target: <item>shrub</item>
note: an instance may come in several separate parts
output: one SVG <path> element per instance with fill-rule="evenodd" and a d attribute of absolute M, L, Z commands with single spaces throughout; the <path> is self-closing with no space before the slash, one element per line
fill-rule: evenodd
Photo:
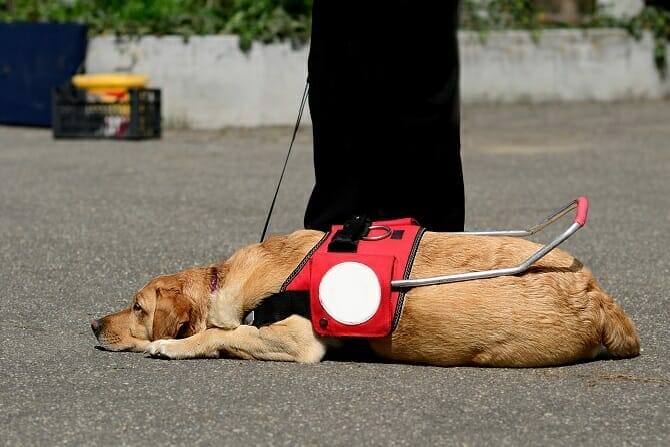
<path fill-rule="evenodd" d="M 241 48 L 248 49 L 253 41 L 268 42 L 288 40 L 297 45 L 309 39 L 312 0 L 46 0 L 0 0 L 0 21 L 74 21 L 88 23 L 92 35 L 107 33 L 130 35 L 158 35 L 175 34 L 182 35 L 231 33 L 239 35 Z M 526 29 L 537 35 L 542 28 L 573 26 L 588 27 L 617 27 L 626 29 L 638 38 L 644 30 L 652 30 L 656 41 L 654 57 L 660 69 L 666 70 L 666 44 L 670 36 L 670 11 L 648 6 L 638 16 L 624 20 L 609 17 L 597 11 L 594 0 L 574 0 L 581 14 L 577 23 L 568 23 L 551 9 L 558 3 L 554 0 L 461 0 L 461 27 L 478 31 L 484 36 L 489 30 L 510 29 Z"/>

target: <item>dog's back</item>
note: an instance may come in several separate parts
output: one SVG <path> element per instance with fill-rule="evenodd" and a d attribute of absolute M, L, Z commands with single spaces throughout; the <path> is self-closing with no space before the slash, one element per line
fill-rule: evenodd
<path fill-rule="evenodd" d="M 614 357 L 629 357 L 639 354 L 639 342 L 635 328 L 623 311 L 600 287 L 590 271 L 572 256 L 560 250 L 554 250 L 523 275 L 416 288 L 408 292 L 399 326 L 391 337 L 373 342 L 372 346 L 380 355 L 397 360 L 444 365 L 517 366 L 543 366 L 569 363 L 596 357 L 602 343 Z M 539 244 L 516 238 L 455 235 L 427 232 L 422 240 L 412 272 L 414 278 L 514 266 L 519 264 L 539 248 Z"/>

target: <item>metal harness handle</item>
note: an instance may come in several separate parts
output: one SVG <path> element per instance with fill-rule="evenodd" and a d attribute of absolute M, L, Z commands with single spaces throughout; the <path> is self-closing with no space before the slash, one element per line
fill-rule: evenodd
<path fill-rule="evenodd" d="M 588 201 L 586 197 L 581 196 L 553 213 L 542 222 L 526 230 L 485 231 L 454 233 L 460 235 L 510 236 L 515 237 L 523 237 L 535 234 L 559 219 L 572 210 L 576 209 L 576 216 L 569 228 L 549 243 L 541 248 L 521 264 L 515 267 L 462 273 L 442 276 L 414 279 L 395 280 L 391 282 L 393 288 L 403 289 L 424 286 L 443 284 L 502 276 L 518 275 L 526 271 L 536 262 L 561 244 L 586 224 L 588 213 Z"/>

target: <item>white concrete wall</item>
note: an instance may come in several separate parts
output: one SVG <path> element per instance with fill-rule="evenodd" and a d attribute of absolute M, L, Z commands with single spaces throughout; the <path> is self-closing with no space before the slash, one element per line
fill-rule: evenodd
<path fill-rule="evenodd" d="M 294 122 L 307 74 L 307 63 L 308 47 L 293 50 L 289 44 L 255 45 L 250 53 L 244 53 L 239 49 L 237 36 L 193 36 L 186 43 L 182 37 L 174 36 L 119 40 L 111 35 L 90 39 L 87 57 L 87 71 L 91 73 L 100 72 L 130 71 L 149 75 L 151 86 L 163 88 L 163 114 L 168 126 L 208 129 L 230 126 L 283 125 Z"/>
<path fill-rule="evenodd" d="M 543 31 L 535 43 L 528 32 L 520 31 L 493 32 L 483 43 L 479 35 L 472 33 L 460 33 L 460 42 L 462 98 L 464 102 L 534 102 L 591 100 L 596 101 L 611 101 L 637 99 L 657 99 L 670 95 L 670 82 L 661 78 L 653 60 L 653 37 L 648 34 L 638 41 L 632 38 L 623 30 L 602 29 L 585 31 L 575 30 L 561 30 Z"/>
<path fill-rule="evenodd" d="M 286 125 L 294 122 L 306 75 L 308 47 L 295 50 L 288 44 L 255 45 L 247 55 L 239 50 L 236 36 L 209 36 L 191 37 L 186 44 L 181 37 L 145 37 L 139 40 L 121 40 L 104 36 L 91 39 L 86 66 L 89 72 L 130 71 L 149 74 L 152 85 L 163 88 L 164 104 L 163 113 L 168 126 L 209 129 L 233 126 Z M 576 30 L 543 31 L 538 42 L 534 42 L 529 33 L 521 31 L 492 32 L 484 39 L 476 32 L 459 32 L 461 59 L 462 97 L 464 102 L 530 102 L 586 100 L 609 101 L 632 99 L 656 99 L 670 95 L 670 81 L 662 81 L 653 63 L 653 39 L 648 35 L 640 41 L 633 40 L 624 30 Z"/>

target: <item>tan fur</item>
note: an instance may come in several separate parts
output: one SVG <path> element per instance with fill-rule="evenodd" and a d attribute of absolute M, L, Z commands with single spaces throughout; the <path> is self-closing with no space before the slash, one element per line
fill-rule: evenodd
<path fill-rule="evenodd" d="M 150 341 L 167 338 L 187 337 L 206 330 L 207 305 L 209 277 L 209 268 L 193 268 L 176 274 L 161 276 L 153 279 L 135 294 L 129 307 L 100 319 L 101 329 L 96 335 L 101 347 L 114 351 L 126 351 L 144 352 Z"/>
<path fill-rule="evenodd" d="M 555 249 L 524 275 L 417 288 L 408 291 L 399 325 L 390 337 L 370 341 L 371 346 L 378 355 L 394 361 L 450 366 L 463 365 L 522 367 L 558 365 L 594 358 L 603 343 L 614 357 L 631 357 L 639 354 L 639 342 L 635 328 L 623 311 L 599 286 L 589 270 L 567 253 Z M 145 350 L 152 355 L 170 358 L 214 357 L 223 354 L 239 358 L 307 362 L 318 362 L 326 352 L 327 341 L 315 335 L 307 319 L 295 316 L 261 329 L 240 324 L 244 315 L 280 287 L 283 282 L 324 233 L 302 230 L 287 236 L 275 236 L 263 243 L 244 247 L 218 266 L 220 289 L 210 297 L 208 269 L 192 269 L 170 276 L 158 277 L 136 295 L 148 303 L 146 320 L 140 320 L 130 308 L 106 318 L 103 333 L 112 332 L 126 336 L 105 337 L 103 345 L 111 349 Z M 523 239 L 458 235 L 428 232 L 422 239 L 411 277 L 422 277 L 511 266 L 519 263 L 537 249 L 538 245 Z M 189 331 L 174 331 L 180 325 L 188 324 Z M 162 340 L 191 335 L 180 340 Z M 172 281 L 171 285 L 161 286 L 160 282 Z M 162 287 L 169 291 L 155 292 Z M 202 309 L 209 302 L 207 313 Z M 159 326 L 172 329 L 153 329 Z"/>

